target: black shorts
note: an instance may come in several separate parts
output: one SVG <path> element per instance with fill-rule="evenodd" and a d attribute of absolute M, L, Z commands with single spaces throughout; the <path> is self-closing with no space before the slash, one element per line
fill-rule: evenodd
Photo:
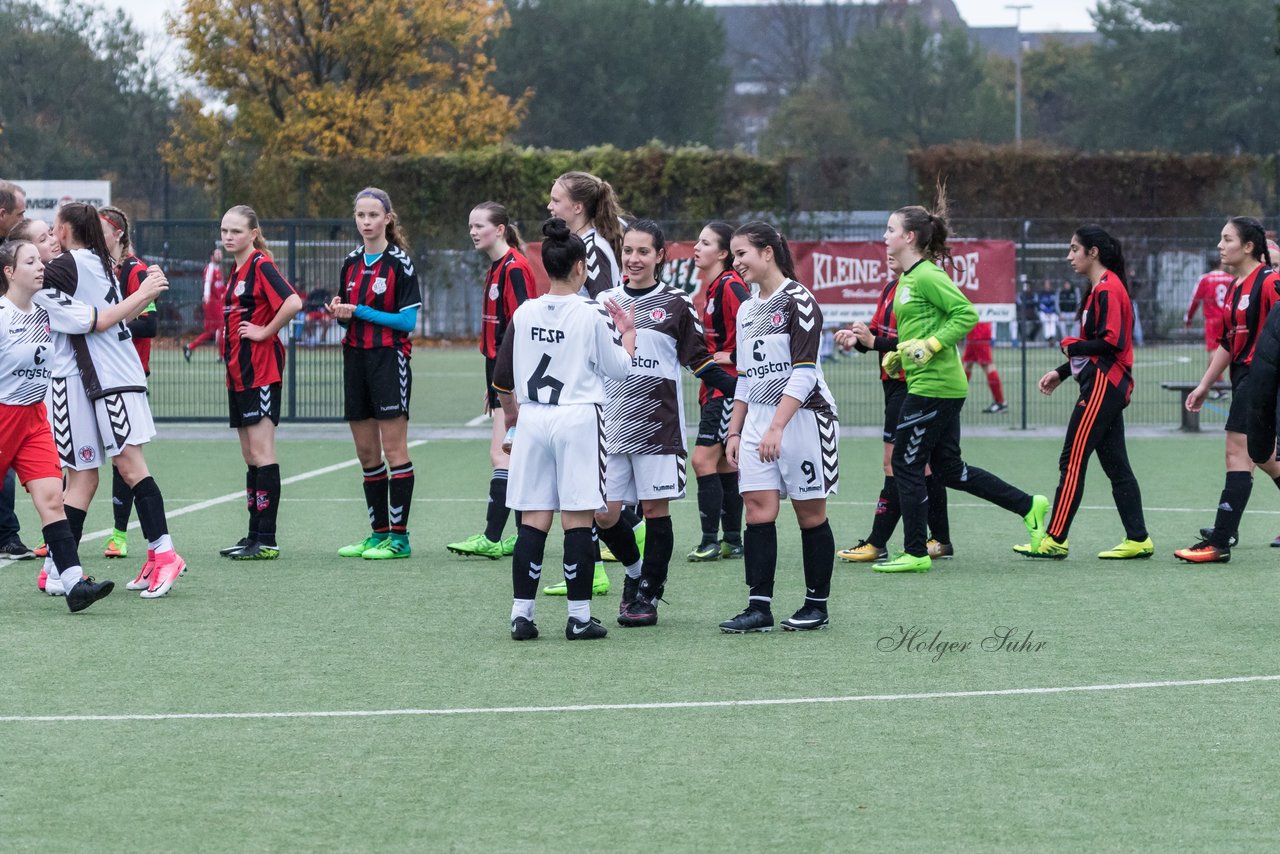
<path fill-rule="evenodd" d="M 712 446 L 721 445 L 725 442 L 733 409 L 733 398 L 718 397 L 709 399 L 701 408 L 701 415 L 696 442 L 696 446 Z"/>
<path fill-rule="evenodd" d="M 885 404 L 885 411 L 883 429 L 883 438 L 886 443 L 893 443 L 899 422 L 902 406 L 907 394 L 907 385 L 904 381 L 892 379 L 882 381 Z"/>
<path fill-rule="evenodd" d="M 237 391 L 228 389 L 229 407 L 229 427 L 234 428 L 247 427 L 258 423 L 264 418 L 269 418 L 274 426 L 279 424 L 281 412 L 282 384 L 278 382 L 271 385 Z"/>
<path fill-rule="evenodd" d="M 344 347 L 344 419 L 351 422 L 372 419 L 383 420 L 408 416 L 412 377 L 408 356 L 396 349 L 385 347 L 367 349 Z"/>
<path fill-rule="evenodd" d="M 497 392 L 493 389 L 492 385 L 496 364 L 496 359 L 492 359 L 486 358 L 485 366 L 486 388 L 486 398 L 488 402 L 490 410 L 497 410 L 501 408 L 501 404 Z"/>
<path fill-rule="evenodd" d="M 1248 426 L 1249 392 L 1249 385 L 1248 381 L 1249 369 L 1247 365 L 1234 365 L 1231 369 L 1231 375 L 1232 397 L 1225 426 L 1226 431 L 1246 434 Z"/>

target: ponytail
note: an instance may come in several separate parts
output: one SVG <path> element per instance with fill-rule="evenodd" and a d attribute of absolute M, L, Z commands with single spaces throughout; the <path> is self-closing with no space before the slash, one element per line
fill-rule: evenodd
<path fill-rule="evenodd" d="M 1120 281 L 1127 291 L 1126 266 L 1120 242 L 1098 225 L 1086 225 L 1078 228 L 1074 235 L 1077 242 L 1087 251 L 1097 249 L 1099 262 Z"/>
<path fill-rule="evenodd" d="M 564 188 L 572 201 L 582 204 L 588 221 L 610 246 L 616 259 L 622 255 L 623 212 L 616 194 L 610 183 L 588 172 L 575 171 L 562 174 L 557 180 Z"/>
<path fill-rule="evenodd" d="M 485 201 L 476 205 L 473 210 L 484 211 L 491 225 L 500 226 L 504 229 L 504 238 L 509 248 L 524 252 L 524 245 L 518 228 L 511 218 L 505 206 L 493 201 Z"/>
<path fill-rule="evenodd" d="M 91 251 L 101 262 L 108 281 L 115 282 L 114 261 L 107 247 L 99 212 L 94 206 L 81 202 L 69 202 L 57 210 L 56 219 L 69 226 L 73 239 Z"/>
<path fill-rule="evenodd" d="M 786 239 L 772 226 L 762 221 L 751 221 L 740 227 L 734 232 L 733 237 L 744 237 L 758 250 L 768 247 L 772 249 L 775 262 L 783 275 L 792 280 L 796 279 L 793 258 Z"/>
<path fill-rule="evenodd" d="M 1273 261 L 1269 249 L 1265 229 L 1256 218 L 1244 216 L 1237 216 L 1228 220 L 1228 224 L 1234 227 L 1242 243 L 1253 243 L 1252 257 L 1269 268 L 1273 267 Z"/>
<path fill-rule="evenodd" d="M 734 231 L 732 226 L 722 221 L 713 221 L 706 224 L 705 228 L 710 229 L 716 236 L 719 249 L 726 253 L 723 263 L 722 273 L 733 268 L 733 260 L 730 245 Z"/>
<path fill-rule="evenodd" d="M 262 235 L 257 214 L 252 208 L 246 205 L 237 205 L 228 209 L 225 214 L 234 214 L 245 219 L 250 230 L 258 232 L 254 237 L 253 246 L 255 250 L 260 251 L 270 259 L 274 260 L 266 241 Z"/>
<path fill-rule="evenodd" d="M 105 220 L 122 233 L 119 242 L 120 260 L 122 261 L 132 254 L 132 248 L 130 234 L 130 222 L 124 211 L 114 206 L 104 206 L 99 212 L 101 218 Z"/>

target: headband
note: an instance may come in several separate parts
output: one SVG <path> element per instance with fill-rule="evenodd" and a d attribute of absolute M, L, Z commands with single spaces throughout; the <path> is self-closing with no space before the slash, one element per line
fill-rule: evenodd
<path fill-rule="evenodd" d="M 383 193 L 371 190 L 363 190 L 357 195 L 356 200 L 363 198 L 373 198 L 381 203 L 385 213 L 391 213 L 391 208 L 388 197 Z"/>

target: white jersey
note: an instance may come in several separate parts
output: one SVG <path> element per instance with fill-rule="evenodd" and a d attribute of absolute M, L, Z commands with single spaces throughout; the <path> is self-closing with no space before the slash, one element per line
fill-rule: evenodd
<path fill-rule="evenodd" d="M 748 405 L 778 406 L 787 389 L 804 388 L 804 393 L 792 395 L 802 399 L 802 408 L 835 416 L 837 407 L 817 361 L 823 322 L 821 310 L 812 294 L 803 285 L 787 279 L 767 301 L 757 296 L 741 304 L 737 318 L 737 363 L 739 371 L 739 390 L 746 386 Z M 798 370 L 817 372 L 815 377 L 793 382 L 793 374 Z"/>
<path fill-rule="evenodd" d="M 31 310 L 23 312 L 6 297 L 0 297 L 0 405 L 23 406 L 43 401 L 53 375 L 51 370 L 54 347 L 51 333 L 82 333 L 92 329 L 97 319 L 97 313 L 92 307 L 53 291 L 46 290 L 35 295 Z"/>
<path fill-rule="evenodd" d="M 122 322 L 109 330 L 84 334 L 55 334 L 53 374 L 56 378 L 80 375 L 89 397 L 94 400 L 115 392 L 145 392 L 147 387 L 143 369 L 126 324 Z M 100 310 L 121 301 L 121 294 L 114 276 L 108 274 L 99 258 L 88 249 L 75 249 L 56 258 L 45 269 L 45 285 Z"/>
<path fill-rule="evenodd" d="M 608 241 L 592 227 L 588 232 L 580 236 L 586 247 L 586 272 L 587 278 L 580 292 L 584 296 L 595 299 L 607 290 L 621 286 L 622 281 L 620 268 L 612 248 Z"/>
<path fill-rule="evenodd" d="M 499 353 L 493 381 L 494 389 L 515 394 L 519 404 L 535 403 L 555 405 L 602 404 L 606 401 L 604 378 L 624 379 L 631 369 L 631 360 L 621 342 L 621 337 L 605 309 L 594 301 L 578 295 L 547 295 L 525 301 L 515 312 Z"/>

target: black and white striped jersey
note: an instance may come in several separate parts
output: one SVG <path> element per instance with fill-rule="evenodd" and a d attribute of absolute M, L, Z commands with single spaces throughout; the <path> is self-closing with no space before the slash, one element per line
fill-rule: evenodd
<path fill-rule="evenodd" d="M 0 404 L 11 406 L 25 406 L 42 401 L 53 376 L 52 369 L 54 349 L 52 332 L 82 333 L 93 328 L 97 320 L 97 313 L 92 307 L 59 293 L 47 290 L 35 295 L 31 309 L 23 312 L 6 297 L 0 297 Z"/>
<path fill-rule="evenodd" d="M 586 248 L 586 280 L 581 291 L 584 296 L 596 299 L 604 292 L 621 285 L 622 281 L 620 268 L 612 248 L 607 240 L 593 228 L 581 236 Z"/>
<path fill-rule="evenodd" d="M 738 313 L 737 344 L 737 362 L 739 373 L 738 397 L 751 405 L 777 406 L 788 388 L 807 388 L 801 399 L 803 409 L 836 416 L 836 404 L 823 376 L 818 360 L 823 322 L 821 309 L 810 291 L 794 280 L 787 280 L 766 300 L 756 296 L 742 304 Z M 792 382 L 797 371 L 814 371 L 816 382 Z"/>

